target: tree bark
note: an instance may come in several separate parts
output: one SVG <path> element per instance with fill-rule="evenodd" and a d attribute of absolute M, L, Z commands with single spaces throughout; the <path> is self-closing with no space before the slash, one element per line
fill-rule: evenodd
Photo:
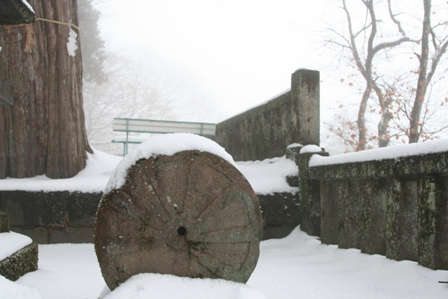
<path fill-rule="evenodd" d="M 420 62 L 418 81 L 414 103 L 411 113 L 410 127 L 409 138 L 409 143 L 414 143 L 418 142 L 420 135 L 420 131 L 419 124 L 422 105 L 425 99 L 425 95 L 428 84 L 427 75 L 427 70 L 429 54 L 429 37 L 431 30 L 430 18 L 431 10 L 431 0 L 424 0 L 424 15 L 422 35 L 421 46 L 421 54 L 419 58 Z"/>
<path fill-rule="evenodd" d="M 24 26 L 9 28 L 0 28 L 0 45 L 3 49 L 0 53 L 0 79 L 12 85 L 14 92 L 14 106 L 0 106 L 0 178 L 11 177 L 18 178 L 29 177 L 44 174 L 51 178 L 65 178 L 73 176 L 86 167 L 87 151 L 92 152 L 87 140 L 84 119 L 82 89 L 82 62 L 80 50 L 76 50 L 76 56 L 69 56 L 67 49 L 69 26 L 42 21 L 36 21 L 30 25 L 34 34 Z M 36 17 L 78 25 L 77 8 L 77 0 L 28 0 L 36 13 Z M 28 34 L 33 34 L 35 44 L 31 46 L 31 52 L 25 52 Z"/>

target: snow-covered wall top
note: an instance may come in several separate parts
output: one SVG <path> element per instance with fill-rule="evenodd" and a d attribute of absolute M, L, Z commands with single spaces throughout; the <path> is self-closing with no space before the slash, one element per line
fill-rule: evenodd
<path fill-rule="evenodd" d="M 448 151 L 448 139 L 440 139 L 442 140 L 426 141 L 428 142 L 409 144 L 375 149 L 358 152 L 326 157 L 315 155 L 311 158 L 309 165 L 311 167 L 327 165 L 331 165 L 351 163 L 359 162 L 374 161 L 389 159 L 395 159 L 403 157 L 415 156 L 433 153 L 446 152 Z"/>

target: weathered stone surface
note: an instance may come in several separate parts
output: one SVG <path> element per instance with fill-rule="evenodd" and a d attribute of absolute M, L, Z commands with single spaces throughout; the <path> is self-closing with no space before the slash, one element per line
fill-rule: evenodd
<path fill-rule="evenodd" d="M 360 249 L 361 244 L 361 232 L 360 228 L 361 224 L 360 218 L 361 212 L 361 201 L 358 196 L 359 192 L 359 180 L 348 180 L 344 186 L 338 190 L 334 190 L 333 192 L 338 192 L 339 197 L 338 210 L 339 215 L 338 218 L 338 244 L 340 248 L 356 248 Z"/>
<path fill-rule="evenodd" d="M 327 156 L 330 154 L 326 152 L 320 152 L 316 153 L 303 153 L 298 155 L 296 163 L 298 164 L 299 172 L 300 205 L 302 214 L 301 217 L 301 229 L 310 235 L 321 236 L 321 210 L 322 212 L 321 203 L 320 189 L 321 187 L 320 182 L 316 180 L 311 180 L 309 176 L 309 162 L 312 156 L 316 154 L 323 156 Z"/>
<path fill-rule="evenodd" d="M 434 269 L 441 269 L 448 270 L 448 201 L 448 174 L 444 174 L 435 176 L 435 180 L 437 188 L 436 193 L 435 215 L 434 248 L 434 254 L 433 258 L 434 262 Z"/>
<path fill-rule="evenodd" d="M 0 191 L 0 210 L 7 212 L 10 216 L 10 220 L 11 228 L 15 231 L 30 237 L 36 242 L 40 244 L 53 243 L 93 243 L 93 228 L 95 224 L 95 216 L 102 193 L 88 193 L 61 191 L 45 192 L 19 191 Z"/>
<path fill-rule="evenodd" d="M 11 229 L 16 232 L 29 236 L 35 242 L 39 244 L 67 243 L 93 243 L 93 232 L 95 224 L 96 211 L 103 193 L 84 193 L 76 192 L 72 193 L 59 191 L 53 192 L 0 191 L 0 209 L 4 208 L 8 213 L 12 215 Z M 300 207 L 298 203 L 298 194 L 284 193 L 273 193 L 275 194 L 257 195 L 263 215 L 263 239 L 280 238 L 287 236 L 296 226 L 300 224 Z M 67 197 L 67 206 L 56 205 L 62 210 L 56 215 L 64 215 L 68 211 L 68 220 L 67 227 L 65 227 L 63 218 L 42 225 L 37 222 L 33 222 L 29 225 L 25 225 L 25 218 L 29 217 L 33 209 L 28 209 L 27 205 L 21 205 L 22 201 L 34 201 L 35 205 L 34 214 L 39 214 L 44 210 L 38 205 L 49 202 L 44 197 L 57 199 L 59 197 Z M 41 218 L 34 215 L 30 218 L 35 219 Z M 275 211 L 275 207 L 279 207 L 281 211 Z M 55 193 L 59 195 L 57 196 L 51 193 Z M 275 216 L 270 216 L 270 214 L 275 214 Z M 272 219 L 276 221 L 267 221 Z"/>
<path fill-rule="evenodd" d="M 319 126 L 320 122 L 319 109 L 320 92 L 319 88 L 320 80 L 318 71 L 300 69 L 291 75 L 291 90 L 269 101 L 263 105 L 254 108 L 220 123 L 216 127 L 216 142 L 225 148 L 237 161 L 260 160 L 283 156 L 286 147 L 292 143 L 311 144 L 319 144 Z"/>
<path fill-rule="evenodd" d="M 171 156 L 161 156 L 140 160 L 128 170 L 126 182 L 122 187 L 107 194 L 103 198 L 98 209 L 94 236 L 95 248 L 104 278 L 109 288 L 113 289 L 133 275 L 148 272 L 193 277 L 221 278 L 238 282 L 246 282 L 256 266 L 259 254 L 259 243 L 262 236 L 262 224 L 260 208 L 256 195 L 247 181 L 238 170 L 221 158 L 207 152 L 185 151 Z"/>
<path fill-rule="evenodd" d="M 337 193 L 340 189 L 341 183 L 329 180 L 321 181 L 320 187 L 321 203 L 321 242 L 325 244 L 338 244 L 338 237 L 339 217 L 338 208 L 339 198 Z M 303 216 L 305 217 L 305 213 Z"/>
<path fill-rule="evenodd" d="M 321 208 L 321 239 L 323 243 L 337 244 L 341 247 L 360 248 L 363 253 L 382 254 L 391 259 L 417 261 L 420 265 L 434 269 L 448 269 L 448 176 L 447 168 L 448 162 L 448 152 L 441 152 L 390 159 L 310 167 L 308 173 L 310 180 L 320 183 L 320 192 L 312 191 L 316 196 L 320 196 Z M 313 197 L 307 193 L 311 188 L 300 188 L 303 217 L 301 228 L 306 226 L 313 214 L 306 200 L 302 200 L 304 190 L 308 199 Z M 301 179 L 303 174 L 301 170 L 299 174 Z"/>
<path fill-rule="evenodd" d="M 360 227 L 362 235 L 361 236 L 361 252 L 369 254 L 379 254 L 386 255 L 385 229 L 386 225 L 386 201 L 387 195 L 385 189 L 381 187 L 386 185 L 386 179 L 379 179 L 378 181 L 362 180 L 360 183 L 360 199 L 362 203 L 360 219 L 361 222 Z"/>
<path fill-rule="evenodd" d="M 258 195 L 258 196 L 263 218 L 263 239 L 270 238 L 280 238 L 289 234 L 292 230 L 295 227 L 301 223 L 301 218 L 300 206 L 298 198 L 298 194 L 284 193 L 272 193 L 274 194 Z M 274 233 L 279 231 L 279 234 Z"/>
<path fill-rule="evenodd" d="M 0 210 L 0 233 L 5 232 L 9 232 L 10 230 L 10 223 L 9 216 L 7 213 Z"/>
<path fill-rule="evenodd" d="M 38 266 L 38 247 L 37 243 L 31 243 L 31 244 L 21 249 L 12 255 L 3 260 L 0 261 L 0 275 L 10 280 L 14 281 L 18 279 L 25 274 L 33 271 L 37 270 Z"/>

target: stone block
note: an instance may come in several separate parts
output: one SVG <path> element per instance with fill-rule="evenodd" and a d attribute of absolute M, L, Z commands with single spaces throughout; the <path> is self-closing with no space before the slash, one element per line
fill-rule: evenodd
<path fill-rule="evenodd" d="M 286 193 L 277 193 L 275 194 L 261 196 L 268 200 L 269 204 L 268 208 L 267 221 L 267 226 L 277 226 L 287 224 L 293 224 L 298 225 L 300 222 L 300 206 L 298 202 L 297 197 L 292 194 Z"/>
<path fill-rule="evenodd" d="M 446 174 L 435 176 L 435 182 L 437 187 L 435 209 L 435 217 L 434 256 L 434 269 L 439 269 L 448 270 L 448 201 L 448 175 Z"/>
<path fill-rule="evenodd" d="M 360 217 L 361 213 L 361 199 L 358 195 L 359 193 L 359 180 L 346 180 L 340 184 L 337 192 L 339 200 L 338 205 L 338 244 L 340 248 L 356 248 L 360 249 L 361 233 L 360 225 L 361 225 Z"/>
<path fill-rule="evenodd" d="M 379 254 L 386 255 L 385 226 L 386 228 L 386 200 L 387 196 L 385 188 L 386 184 L 386 179 L 380 179 L 377 181 L 364 180 L 360 182 L 360 196 L 362 203 L 360 219 L 361 222 L 360 227 L 362 231 L 361 236 L 361 252 L 369 254 Z"/>
<path fill-rule="evenodd" d="M 339 193 L 337 191 L 340 187 L 338 182 L 334 181 L 322 181 L 320 190 L 321 194 L 321 215 L 322 219 L 321 226 L 321 239 L 322 243 L 327 244 L 332 244 L 337 245 L 338 243 L 339 210 L 338 205 Z"/>
<path fill-rule="evenodd" d="M 95 223 L 95 218 L 99 203 L 102 197 L 102 193 L 86 193 L 74 192 L 69 195 L 68 205 L 67 210 L 69 214 L 69 222 L 70 226 L 94 227 Z"/>
<path fill-rule="evenodd" d="M 398 245 L 397 260 L 407 260 L 418 261 L 418 197 L 417 184 L 416 180 L 401 180 L 402 188 L 402 192 L 399 204 L 398 223 Z"/>
<path fill-rule="evenodd" d="M 15 281 L 25 274 L 33 271 L 37 270 L 38 266 L 38 245 L 35 243 L 33 243 L 21 249 L 12 255 L 1 261 L 0 262 L 0 275 L 1 275 L 10 280 Z"/>
<path fill-rule="evenodd" d="M 418 262 L 419 264 L 429 268 L 435 269 L 435 251 L 434 253 L 435 245 L 435 234 L 436 230 L 435 226 L 436 220 L 436 202 L 437 198 L 436 191 L 436 185 L 433 177 L 424 176 L 418 180 L 418 258 Z"/>
<path fill-rule="evenodd" d="M 9 232 L 10 230 L 10 222 L 8 213 L 1 211 L 0 212 L 0 233 L 5 232 Z"/>

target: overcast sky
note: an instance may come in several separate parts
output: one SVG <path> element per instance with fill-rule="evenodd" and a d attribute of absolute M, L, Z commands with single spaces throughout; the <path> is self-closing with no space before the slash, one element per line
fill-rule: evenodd
<path fill-rule="evenodd" d="M 323 80 L 322 97 L 325 98 L 328 93 L 325 89 L 325 74 L 320 70 L 322 66 L 321 59 L 322 36 L 324 25 L 321 21 L 324 15 L 328 15 L 336 6 L 328 6 L 329 1 L 263 0 L 147 0 L 112 0 L 106 8 L 101 8 L 103 16 L 101 24 L 102 32 L 110 47 L 123 53 L 170 64 L 198 83 L 197 88 L 204 90 L 204 99 L 213 103 L 210 109 L 220 112 L 202 116 L 209 121 L 218 122 L 264 102 L 290 88 L 291 73 L 300 68 L 319 70 Z"/>

